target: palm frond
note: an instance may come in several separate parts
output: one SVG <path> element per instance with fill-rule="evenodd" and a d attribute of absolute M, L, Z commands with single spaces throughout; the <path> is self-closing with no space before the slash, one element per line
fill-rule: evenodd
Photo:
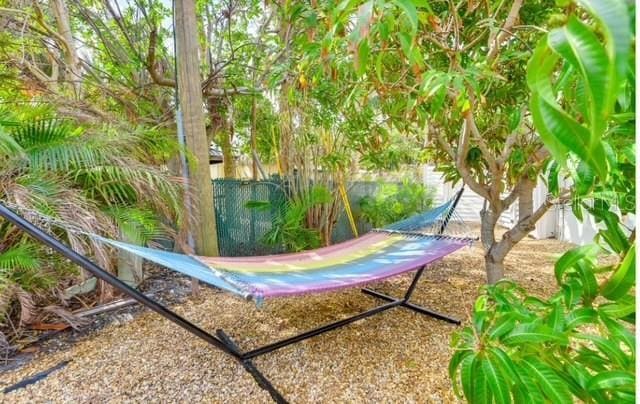
<path fill-rule="evenodd" d="M 147 166 L 134 161 L 123 159 L 116 164 L 106 165 L 99 165 L 75 171 L 73 179 L 86 191 L 89 197 L 100 200 L 109 205 L 140 203 L 151 203 L 155 208 L 160 208 L 166 212 L 168 217 L 172 217 L 176 212 L 181 210 L 181 188 L 178 184 L 180 180 L 169 176 L 152 167 Z"/>
<path fill-rule="evenodd" d="M 166 227 L 152 210 L 133 207 L 122 208 L 116 207 L 110 208 L 107 212 L 114 220 L 123 236 L 127 241 L 142 245 L 145 245 L 154 240 L 166 239 L 172 234 L 171 230 Z"/>
<path fill-rule="evenodd" d="M 0 270 L 22 269 L 27 270 L 36 270 L 41 264 L 36 246 L 30 243 L 23 243 L 12 247 L 0 253 Z"/>
<path fill-rule="evenodd" d="M 44 311 L 53 314 L 61 319 L 67 323 L 73 328 L 77 330 L 83 325 L 87 324 L 88 320 L 84 318 L 79 317 L 75 315 L 63 307 L 56 305 L 51 305 L 43 308 Z"/>
<path fill-rule="evenodd" d="M 32 295 L 20 287 L 16 285 L 14 288 L 14 293 L 18 301 L 20 308 L 20 325 L 28 324 L 34 321 L 36 317 L 36 306 L 33 299 Z"/>
<path fill-rule="evenodd" d="M 25 152 L 17 141 L 0 125 L 0 158 L 6 161 L 10 159 L 12 160 L 18 158 L 20 159 L 25 157 Z"/>
<path fill-rule="evenodd" d="M 104 147 L 105 145 L 96 138 L 83 136 L 80 130 L 73 130 L 68 124 L 63 121 L 51 119 L 31 122 L 16 128 L 12 131 L 12 135 L 15 140 L 23 149 L 29 161 L 30 167 L 35 170 L 48 171 L 67 171 L 74 168 L 92 166 L 106 161 L 112 150 Z"/>
<path fill-rule="evenodd" d="M 109 270 L 112 266 L 112 250 L 86 235 L 92 233 L 112 237 L 123 236 L 129 240 L 143 244 L 174 235 L 174 230 L 163 222 L 167 219 L 173 223 L 181 221 L 183 187 L 180 180 L 166 174 L 157 165 L 169 158 L 177 146 L 168 136 L 156 136 L 144 128 L 128 130 L 107 126 L 84 128 L 73 127 L 66 121 L 54 119 L 42 119 L 26 122 L 16 115 L 5 116 L 0 112 L 0 199 L 27 219 L 67 242 L 77 252 L 91 254 L 99 264 Z M 0 220 L 0 322 L 11 321 L 20 313 L 20 325 L 34 319 L 33 296 L 38 296 L 38 304 L 45 305 L 59 300 L 56 289 L 84 281 L 88 275 L 50 256 L 47 250 L 27 241 L 11 224 Z M 37 311 L 47 311 L 63 319 L 77 328 L 80 324 L 73 314 L 59 305 L 50 305 Z M 98 292 L 101 301 L 113 295 L 106 284 L 99 284 Z"/>

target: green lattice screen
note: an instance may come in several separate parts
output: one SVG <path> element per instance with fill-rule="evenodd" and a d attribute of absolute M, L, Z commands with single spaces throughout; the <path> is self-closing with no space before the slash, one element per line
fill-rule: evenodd
<path fill-rule="evenodd" d="M 246 256 L 272 254 L 285 252 L 282 247 L 264 245 L 262 241 L 263 236 L 271 229 L 272 220 L 278 212 L 276 208 L 266 211 L 247 208 L 245 204 L 249 201 L 270 201 L 272 206 L 276 207 L 281 205 L 286 199 L 282 183 L 278 180 L 268 181 L 260 181 L 229 179 L 217 179 L 213 181 L 219 250 L 222 256 Z M 372 228 L 369 224 L 359 219 L 359 200 L 366 195 L 375 195 L 380 185 L 375 182 L 354 182 L 347 185 L 348 195 L 355 218 L 359 234 L 363 234 Z M 344 211 L 340 214 L 332 235 L 332 242 L 336 243 L 350 239 L 354 237 L 348 220 Z"/>
<path fill-rule="evenodd" d="M 277 212 L 277 207 L 287 199 L 280 183 L 268 181 L 250 181 L 230 179 L 213 179 L 214 198 L 219 250 L 221 256 L 245 256 L 262 255 L 283 252 L 283 248 L 264 245 L 262 238 L 271 228 L 271 223 Z M 246 208 L 246 203 L 251 200 L 258 201 L 270 201 L 274 208 L 268 211 Z"/>

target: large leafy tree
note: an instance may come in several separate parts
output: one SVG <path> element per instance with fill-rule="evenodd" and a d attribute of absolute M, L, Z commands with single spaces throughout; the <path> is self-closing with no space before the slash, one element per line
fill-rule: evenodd
<path fill-rule="evenodd" d="M 435 163 L 449 181 L 461 180 L 487 201 L 481 212 L 481 241 L 484 248 L 488 282 L 492 283 L 504 277 L 504 258 L 514 245 L 534 229 L 535 224 L 552 205 L 553 199 L 546 200 L 539 206 L 533 206 L 533 190 L 549 154 L 532 125 L 528 107 L 529 94 L 526 85 L 525 66 L 556 2 L 543 0 L 530 2 L 428 2 L 394 1 L 318 2 L 304 12 L 308 27 L 313 34 L 305 47 L 308 60 L 320 60 L 322 68 L 309 70 L 309 74 L 321 76 L 318 80 L 332 80 L 350 88 L 347 100 L 353 109 L 370 111 L 369 139 L 382 137 L 384 145 L 395 131 L 402 133 L 423 151 L 424 158 Z M 496 228 L 500 215 L 514 204 L 518 204 L 519 218 L 515 225 L 498 238 Z"/>
<path fill-rule="evenodd" d="M 535 126 L 555 158 L 550 180 L 552 192 L 557 192 L 558 173 L 573 182 L 573 211 L 579 218 L 586 212 L 601 224 L 593 244 L 571 249 L 556 262 L 555 269 L 558 291 L 548 298 L 531 296 L 522 288 L 507 281 L 488 287 L 475 303 L 472 324 L 457 334 L 453 341 L 456 351 L 450 363 L 450 375 L 457 393 L 471 402 L 544 402 L 572 403 L 576 398 L 586 403 L 635 402 L 635 337 L 632 330 L 635 319 L 635 227 L 623 224 L 625 216 L 635 212 L 635 86 L 634 57 L 632 50 L 631 6 L 622 1 L 583 0 L 568 4 L 562 25 L 552 30 L 541 39 L 528 66 L 528 83 L 532 92 L 531 105 Z"/>

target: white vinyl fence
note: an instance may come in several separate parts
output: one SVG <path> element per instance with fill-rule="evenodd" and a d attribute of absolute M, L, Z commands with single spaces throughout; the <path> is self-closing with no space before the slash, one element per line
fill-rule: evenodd
<path fill-rule="evenodd" d="M 555 205 L 537 222 L 535 230 L 530 235 L 537 239 L 548 238 L 553 238 L 581 245 L 591 242 L 597 231 L 597 226 L 592 219 L 588 218 L 583 222 L 578 221 L 572 212 L 570 205 Z M 484 200 L 467 187 L 461 199 L 458 212 L 467 223 L 479 223 Z M 444 182 L 440 173 L 436 172 L 434 165 L 423 165 L 423 184 L 436 188 L 436 197 L 438 201 L 444 201 L 451 197 L 458 188 L 453 189 L 451 185 Z M 518 220 L 517 200 L 509 210 L 502 214 L 499 223 L 506 227 L 512 227 Z M 547 196 L 547 189 L 544 182 L 540 181 L 534 191 L 534 209 L 541 205 Z"/>

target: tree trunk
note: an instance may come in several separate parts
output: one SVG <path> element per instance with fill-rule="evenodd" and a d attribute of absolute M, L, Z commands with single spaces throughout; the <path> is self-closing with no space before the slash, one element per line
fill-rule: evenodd
<path fill-rule="evenodd" d="M 293 136 L 292 131 L 292 118 L 287 95 L 289 90 L 289 84 L 285 81 L 282 85 L 279 101 L 280 128 L 279 151 L 279 156 L 277 156 L 281 173 L 286 176 L 292 173 L 293 169 L 291 166 L 291 156 L 292 140 Z"/>
<path fill-rule="evenodd" d="M 75 42 L 71 31 L 69 15 L 68 9 L 64 1 L 60 0 L 51 0 L 51 6 L 56 22 L 57 29 L 61 36 L 65 42 L 63 52 L 66 70 L 65 79 L 71 83 L 74 93 L 75 99 L 80 99 L 81 95 L 81 73 L 79 60 L 75 46 Z"/>
<path fill-rule="evenodd" d="M 219 143 L 223 156 L 223 170 L 225 178 L 235 178 L 236 170 L 235 163 L 232 146 L 230 133 L 226 129 L 221 130 L 216 134 L 216 138 Z"/>
<path fill-rule="evenodd" d="M 487 284 L 494 284 L 500 280 L 504 278 L 504 257 L 498 261 L 495 261 L 491 254 L 487 253 L 485 256 L 485 266 L 487 277 Z"/>
<path fill-rule="evenodd" d="M 230 110 L 229 106 L 224 99 L 219 96 L 212 95 L 207 98 L 207 107 L 210 119 L 210 139 L 214 141 L 220 148 L 223 156 L 223 172 L 225 178 L 234 178 L 236 170 L 232 146 L 232 127 L 230 117 Z"/>
<path fill-rule="evenodd" d="M 177 0 L 175 10 L 175 20 L 178 97 L 178 124 L 182 126 L 186 146 L 195 158 L 196 167 L 188 173 L 189 191 L 186 195 L 186 204 L 192 208 L 188 215 L 190 233 L 194 240 L 196 254 L 215 256 L 218 252 L 212 183 L 209 168 L 209 142 L 206 134 L 199 67 L 198 52 L 199 48 L 197 24 L 194 0 Z"/>
<path fill-rule="evenodd" d="M 481 219 L 481 232 L 480 236 L 481 242 L 485 252 L 489 251 L 496 242 L 495 237 L 495 227 L 497 223 L 500 216 L 500 213 L 493 211 L 493 205 L 489 202 L 485 201 L 485 205 L 480 213 Z"/>
<path fill-rule="evenodd" d="M 504 277 L 504 259 L 514 246 L 528 234 L 535 229 L 535 222 L 548 210 L 551 205 L 550 201 L 546 201 L 534 211 L 533 192 L 536 183 L 528 178 L 523 178 L 518 185 L 518 223 L 506 232 L 499 241 L 495 241 L 495 228 L 501 212 L 510 207 L 504 205 L 502 201 L 498 202 L 499 208 L 489 202 L 489 208 L 485 207 L 481 213 L 481 239 L 485 252 L 485 263 L 488 283 L 492 285 Z"/>
<path fill-rule="evenodd" d="M 250 131 L 250 142 L 252 162 L 252 179 L 257 181 L 258 175 L 257 147 L 257 133 L 256 122 L 257 114 L 256 97 L 255 92 L 252 96 Z M 255 88 L 255 81 L 254 79 L 253 87 Z"/>
<path fill-rule="evenodd" d="M 495 206 L 495 202 L 485 201 L 485 205 L 481 212 L 481 241 L 485 254 L 485 268 L 487 276 L 487 283 L 493 284 L 504 277 L 504 263 L 503 265 L 504 256 L 499 256 L 496 252 L 497 243 L 495 237 L 495 228 L 498 222 L 501 213 Z"/>

